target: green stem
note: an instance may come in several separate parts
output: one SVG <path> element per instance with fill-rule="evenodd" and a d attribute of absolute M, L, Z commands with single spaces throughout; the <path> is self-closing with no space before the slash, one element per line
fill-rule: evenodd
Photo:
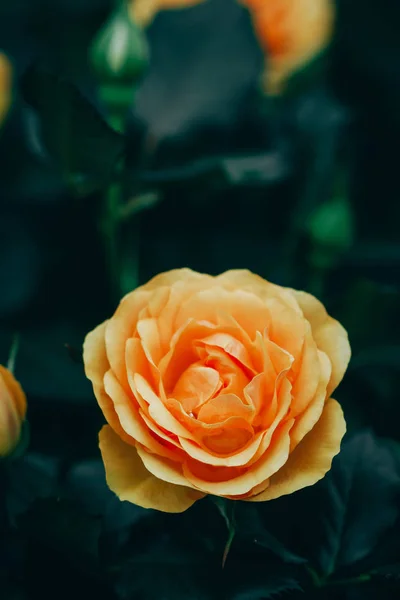
<path fill-rule="evenodd" d="M 15 368 L 16 358 L 18 353 L 20 342 L 20 336 L 18 332 L 14 336 L 11 347 L 8 360 L 7 366 L 8 370 L 12 373 L 14 373 Z"/>
<path fill-rule="evenodd" d="M 117 169 L 116 180 L 111 183 L 105 195 L 102 219 L 102 228 L 106 258 L 106 267 L 114 301 L 119 301 L 121 294 L 121 256 L 120 233 L 120 211 L 123 199 L 122 176 L 124 168 L 124 162 L 121 161 Z M 126 121 L 124 115 L 120 112 L 116 112 L 110 115 L 109 122 L 113 128 L 122 133 L 125 131 Z"/>

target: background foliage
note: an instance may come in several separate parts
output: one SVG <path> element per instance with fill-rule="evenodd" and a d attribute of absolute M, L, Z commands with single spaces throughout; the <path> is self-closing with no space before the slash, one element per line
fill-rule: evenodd
<path fill-rule="evenodd" d="M 159 14 L 147 32 L 151 54 L 150 64 L 131 109 L 126 137 L 127 168 L 125 187 L 138 211 L 122 226 L 123 256 L 127 272 L 139 261 L 140 283 L 163 270 L 184 266 L 215 274 L 230 268 L 248 268 L 271 280 L 315 293 L 348 329 L 354 355 L 347 374 L 337 393 L 350 427 L 344 448 L 327 477 L 311 489 L 256 507 L 240 503 L 234 516 L 208 498 L 182 515 L 164 515 L 119 502 L 106 487 L 96 441 L 102 418 L 83 372 L 80 356 L 84 334 L 114 311 L 116 303 L 106 269 L 106 259 L 99 229 L 105 170 L 120 139 L 99 136 L 104 145 L 81 146 L 90 118 L 77 109 L 75 155 L 86 194 L 73 194 L 58 161 L 46 154 L 46 132 L 58 132 L 71 105 L 65 95 L 40 95 L 40 87 L 23 77 L 33 60 L 68 78 L 103 116 L 105 112 L 87 56 L 91 40 L 111 11 L 110 0 L 15 0 L 0 6 L 0 46 L 12 59 L 16 73 L 13 109 L 0 134 L 0 362 L 5 365 L 15 331 L 21 335 L 15 373 L 28 394 L 31 441 L 27 455 L 12 464 L 0 483 L 0 595 L 8 600 L 84 597 L 173 600 L 181 598 L 242 600 L 275 597 L 328 599 L 398 599 L 400 592 L 400 343 L 399 326 L 400 270 L 398 153 L 400 90 L 400 4 L 395 0 L 337 0 L 338 17 L 332 51 L 322 70 L 303 80 L 284 99 L 261 99 L 257 85 L 264 61 L 246 11 L 232 0 L 212 0 L 189 10 Z M 47 99 L 39 112 L 26 102 L 30 93 Z M 222 559 L 228 538 L 232 540 L 223 570 Z"/>

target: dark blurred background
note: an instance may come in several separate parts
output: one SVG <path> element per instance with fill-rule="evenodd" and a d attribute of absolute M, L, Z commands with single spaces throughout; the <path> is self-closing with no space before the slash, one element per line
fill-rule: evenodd
<path fill-rule="evenodd" d="M 135 217 L 127 248 L 139 247 L 139 278 L 142 283 L 160 271 L 183 266 L 215 274 L 231 268 L 247 268 L 277 283 L 311 291 L 321 298 L 332 315 L 341 320 L 348 330 L 354 354 L 348 373 L 337 394 L 351 428 L 370 427 L 379 435 L 400 441 L 398 389 L 400 385 L 400 187 L 399 174 L 400 104 L 400 2 L 393 0 L 337 0 L 337 16 L 333 44 L 322 72 L 302 83 L 294 92 L 275 99 L 263 97 L 258 84 L 265 62 L 247 10 L 233 0 L 211 0 L 190 9 L 160 12 L 146 31 L 152 57 L 129 113 L 127 140 L 133 156 L 145 138 L 150 148 L 142 176 L 141 191 L 157 193 L 157 200 Z M 0 362 L 5 365 L 15 331 L 21 335 L 15 373 L 28 393 L 33 452 L 65 461 L 97 458 L 97 432 L 102 419 L 79 360 L 84 334 L 112 313 L 117 304 L 110 291 L 101 236 L 97 225 L 102 192 L 78 198 L 70 192 L 56 165 L 44 158 L 34 115 L 19 92 L 19 83 L 31 62 L 45 62 L 76 85 L 104 116 L 106 112 L 87 53 L 94 37 L 111 13 L 111 0 L 1 0 L 0 13 L 0 49 L 10 57 L 14 70 L 14 97 L 11 111 L 0 133 Z"/>

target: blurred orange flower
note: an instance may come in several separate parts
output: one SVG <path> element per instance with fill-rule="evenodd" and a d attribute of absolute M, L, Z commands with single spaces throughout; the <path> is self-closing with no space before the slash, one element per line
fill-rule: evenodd
<path fill-rule="evenodd" d="M 12 69 L 11 62 L 5 54 L 0 52 L 0 126 L 3 124 L 10 108 L 12 100 Z"/>
<path fill-rule="evenodd" d="M 216 277 L 181 269 L 161 274 L 123 298 L 115 314 L 86 337 L 84 348 L 85 370 L 108 424 L 100 431 L 100 446 L 109 487 L 123 500 L 167 512 L 181 512 L 207 494 L 239 500 L 264 501 L 295 492 L 320 480 L 330 468 L 333 457 L 339 452 L 346 425 L 340 405 L 330 397 L 345 372 L 350 356 L 347 333 L 339 323 L 328 315 L 321 303 L 311 295 L 275 285 L 247 271 L 229 271 Z"/>
<path fill-rule="evenodd" d="M 26 415 L 27 405 L 25 395 L 20 385 L 15 379 L 11 372 L 0 364 L 0 458 L 4 457 L 12 453 L 15 449 L 20 439 L 22 424 Z"/>
<path fill-rule="evenodd" d="M 266 55 L 267 65 L 264 84 L 265 90 L 272 95 L 281 93 L 289 77 L 308 63 L 328 45 L 333 33 L 335 12 L 333 0 L 241 0 L 242 4 L 248 7 L 251 12 L 254 28 L 262 48 Z"/>
<path fill-rule="evenodd" d="M 139 26 L 144 27 L 148 26 L 153 20 L 157 13 L 162 10 L 177 9 L 181 9 L 193 6 L 205 1 L 206 0 L 129 0 L 130 8 L 130 13 L 133 19 Z"/>

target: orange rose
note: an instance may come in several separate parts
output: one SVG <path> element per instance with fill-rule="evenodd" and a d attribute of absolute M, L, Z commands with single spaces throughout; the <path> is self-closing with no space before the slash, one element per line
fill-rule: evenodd
<path fill-rule="evenodd" d="M 130 13 L 132 18 L 139 26 L 144 27 L 148 26 L 153 20 L 157 13 L 162 10 L 187 8 L 205 1 L 203 0 L 130 0 Z"/>
<path fill-rule="evenodd" d="M 158 275 L 148 283 L 124 297 L 113 317 L 88 334 L 84 346 L 85 370 L 108 424 L 100 431 L 100 446 L 109 487 L 123 500 L 168 512 L 182 512 L 206 494 L 253 501 L 270 500 L 313 484 L 322 478 L 330 468 L 332 459 L 338 452 L 346 428 L 341 406 L 329 396 L 341 380 L 351 356 L 346 330 L 327 314 L 322 304 L 311 295 L 274 285 L 247 271 L 229 271 L 217 277 L 200 274 L 185 268 Z"/>
<path fill-rule="evenodd" d="M 22 424 L 25 418 L 27 407 L 25 395 L 21 387 L 9 370 L 0 365 L 0 459 L 12 453 L 17 446 L 20 439 Z"/>
<path fill-rule="evenodd" d="M 0 127 L 5 119 L 8 113 L 12 100 L 12 69 L 11 64 L 9 60 L 5 54 L 0 52 Z"/>
<path fill-rule="evenodd" d="M 333 32 L 334 20 L 334 4 L 332 0 L 240 0 L 251 12 L 255 30 L 262 48 L 266 54 L 268 63 L 265 78 L 266 91 L 273 94 L 280 93 L 289 76 L 308 63 L 329 44 Z"/>

